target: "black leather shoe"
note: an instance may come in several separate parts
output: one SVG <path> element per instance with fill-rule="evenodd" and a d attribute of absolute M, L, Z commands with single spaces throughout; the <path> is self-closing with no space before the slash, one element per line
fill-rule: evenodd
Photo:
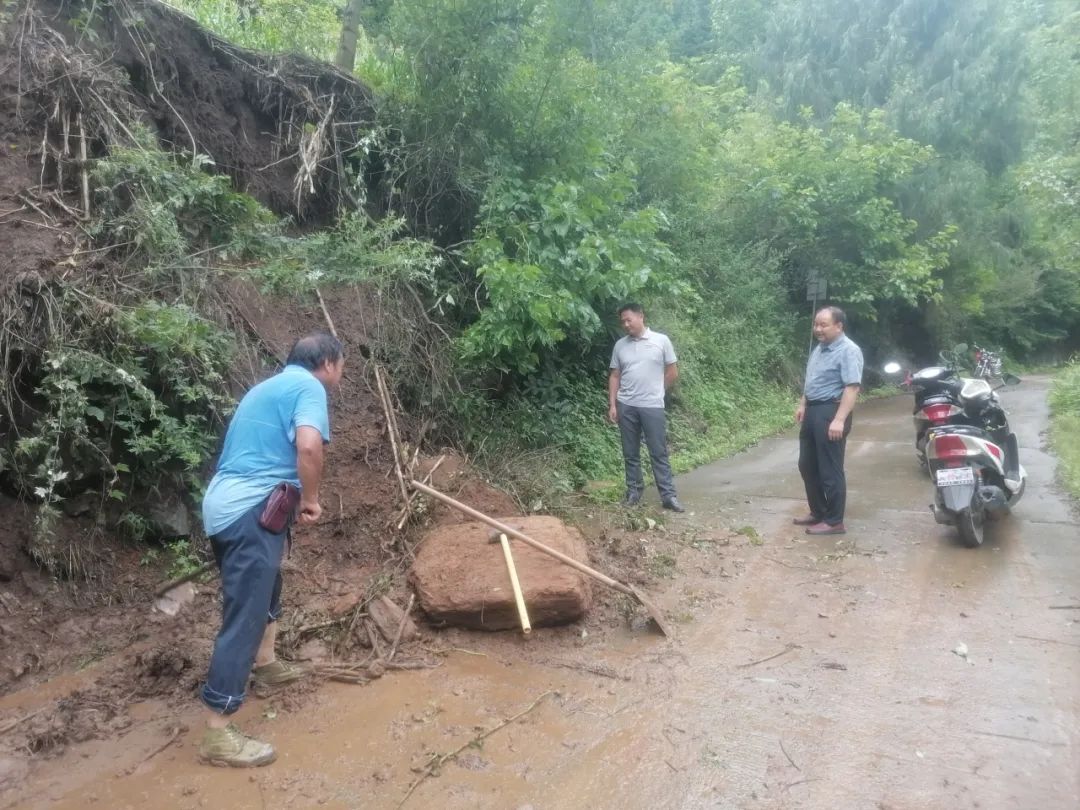
<path fill-rule="evenodd" d="M 686 511 L 684 507 L 680 503 L 677 498 L 673 497 L 662 502 L 663 508 L 674 512 L 681 513 Z"/>
<path fill-rule="evenodd" d="M 642 496 L 642 493 L 638 492 L 627 492 L 620 503 L 625 506 L 636 506 L 640 504 Z"/>

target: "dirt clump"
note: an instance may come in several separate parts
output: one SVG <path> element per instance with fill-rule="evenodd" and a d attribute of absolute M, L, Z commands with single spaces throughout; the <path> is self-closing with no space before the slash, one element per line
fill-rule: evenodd
<path fill-rule="evenodd" d="M 134 659 L 133 667 L 140 698 L 172 694 L 179 690 L 193 689 L 203 674 L 196 666 L 190 650 L 172 645 L 164 645 L 137 654 Z"/>

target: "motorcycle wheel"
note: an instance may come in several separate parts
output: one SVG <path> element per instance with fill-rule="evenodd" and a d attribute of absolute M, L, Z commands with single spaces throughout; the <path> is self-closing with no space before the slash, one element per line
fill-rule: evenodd
<path fill-rule="evenodd" d="M 957 525 L 964 545 L 970 548 L 975 548 L 982 544 L 984 537 L 984 516 L 981 511 L 976 512 L 969 507 L 962 510 L 957 514 Z"/>

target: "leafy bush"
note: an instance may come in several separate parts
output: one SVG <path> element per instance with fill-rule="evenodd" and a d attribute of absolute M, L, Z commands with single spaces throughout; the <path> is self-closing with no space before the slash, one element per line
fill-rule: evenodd
<path fill-rule="evenodd" d="M 278 239 L 264 250 L 262 260 L 248 271 L 273 291 L 294 293 L 298 290 L 313 290 L 319 285 L 372 283 L 384 291 L 394 285 L 409 284 L 433 293 L 436 286 L 435 274 L 442 261 L 429 242 L 405 237 L 405 222 L 397 217 L 375 222 L 362 212 L 350 212 L 342 216 L 334 229 L 319 231 L 303 237 Z"/>
<path fill-rule="evenodd" d="M 103 242 L 125 248 L 130 260 L 145 262 L 149 271 L 157 272 L 198 251 L 214 247 L 219 258 L 243 256 L 270 239 L 277 231 L 276 218 L 253 198 L 233 190 L 230 179 L 225 175 L 209 173 L 214 164 L 206 155 L 182 156 L 161 151 L 148 133 L 138 129 L 135 134 L 145 142 L 139 146 L 118 148 L 92 166 L 91 179 L 95 186 L 96 218 L 90 233 Z"/>
<path fill-rule="evenodd" d="M 1050 396 L 1050 403 L 1052 411 L 1052 424 L 1051 433 L 1053 445 L 1060 458 L 1060 477 L 1073 496 L 1080 498 L 1080 363 L 1074 362 L 1056 377 Z"/>
<path fill-rule="evenodd" d="M 231 358 L 231 343 L 225 334 L 187 307 L 149 302 L 127 311 L 118 309 L 102 321 L 87 325 L 88 314 L 68 299 L 66 313 L 73 326 L 67 341 L 56 341 L 46 350 L 35 390 L 39 414 L 15 445 L 11 464 L 20 484 L 42 504 L 30 553 L 41 563 L 55 570 L 63 560 L 50 532 L 60 502 L 66 498 L 96 492 L 104 504 L 111 499 L 121 507 L 136 494 L 153 490 L 200 489 L 199 472 L 216 446 L 218 434 L 232 406 L 225 378 Z"/>
<path fill-rule="evenodd" d="M 487 299 L 476 322 L 467 328 L 458 344 L 465 364 L 474 368 L 494 366 L 506 372 L 529 374 L 539 369 L 542 357 L 548 358 L 569 345 L 586 351 L 602 329 L 602 315 L 613 312 L 618 304 L 646 290 L 675 286 L 661 275 L 674 258 L 659 233 L 665 222 L 662 212 L 649 208 L 636 210 L 628 204 L 633 192 L 632 167 L 616 168 L 601 166 L 592 171 L 590 181 L 545 179 L 529 184 L 515 178 L 505 178 L 493 186 L 482 211 L 482 222 L 468 258 L 480 279 Z"/>

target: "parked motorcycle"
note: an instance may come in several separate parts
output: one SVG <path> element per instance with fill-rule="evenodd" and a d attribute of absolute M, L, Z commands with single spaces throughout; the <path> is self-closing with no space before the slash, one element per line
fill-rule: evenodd
<path fill-rule="evenodd" d="M 952 424 L 931 427 L 927 432 L 926 457 L 935 488 L 935 502 L 931 508 L 938 523 L 956 526 L 966 546 L 975 547 L 983 543 L 985 522 L 1006 516 L 1024 493 L 1027 475 L 1020 462 L 1016 436 L 1011 430 L 995 389 L 985 379 L 965 379 L 959 394 L 960 406 L 969 424 Z M 1006 374 L 1001 385 L 1019 385 L 1020 378 Z"/>
<path fill-rule="evenodd" d="M 1000 353 L 974 345 L 975 357 L 974 373 L 976 378 L 989 379 L 1001 378 L 1002 373 L 1002 359 Z"/>
<path fill-rule="evenodd" d="M 905 374 L 904 387 L 914 394 L 913 420 L 915 429 L 916 456 L 921 467 L 927 469 L 925 450 L 928 429 L 954 423 L 967 423 L 967 418 L 960 402 L 960 392 L 964 383 L 958 372 L 957 357 L 962 357 L 968 346 L 961 344 L 949 352 L 943 351 L 939 354 L 941 365 L 924 368 L 913 373 L 909 371 Z M 892 362 L 883 367 L 886 374 L 895 375 L 902 370 L 898 363 Z"/>

